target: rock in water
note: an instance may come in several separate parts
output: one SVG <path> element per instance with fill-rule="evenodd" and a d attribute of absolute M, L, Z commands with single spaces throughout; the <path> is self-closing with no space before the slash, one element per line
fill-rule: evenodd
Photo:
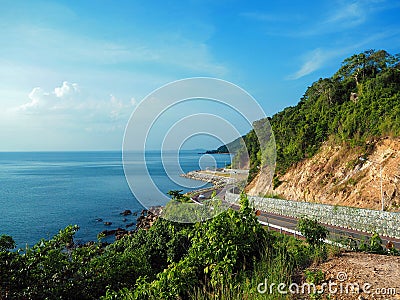
<path fill-rule="evenodd" d="M 131 210 L 125 210 L 124 212 L 120 213 L 120 214 L 124 216 L 131 215 L 132 214 Z"/>

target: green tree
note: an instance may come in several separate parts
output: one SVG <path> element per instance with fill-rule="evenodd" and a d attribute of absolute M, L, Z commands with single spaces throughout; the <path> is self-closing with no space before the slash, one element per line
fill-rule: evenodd
<path fill-rule="evenodd" d="M 297 226 L 299 230 L 306 239 L 310 246 L 315 247 L 322 245 L 328 234 L 328 230 L 323 226 L 319 224 L 316 220 L 310 219 L 303 217 L 298 221 L 298 225 Z"/>
<path fill-rule="evenodd" d="M 11 236 L 5 235 L 1 235 L 0 238 L 0 252 L 11 250 L 15 248 L 16 247 L 16 243 L 15 242 L 12 238 Z"/>
<path fill-rule="evenodd" d="M 183 194 L 183 190 L 171 190 L 166 193 L 171 196 L 173 200 L 181 202 L 190 202 L 190 197 L 187 196 Z"/>
<path fill-rule="evenodd" d="M 297 105 L 293 107 L 288 107 L 268 119 L 273 131 L 274 139 L 276 143 L 276 177 L 285 173 L 289 167 L 305 158 L 311 157 L 319 150 L 322 143 L 328 139 L 353 146 L 365 146 L 365 141 L 386 135 L 397 136 L 400 132 L 400 55 L 392 55 L 383 50 L 368 50 L 345 59 L 339 70 L 331 78 L 321 78 L 308 87 Z M 262 162 L 260 158 L 260 149 L 255 132 L 253 130 L 243 137 L 250 161 L 249 180 L 253 179 L 259 171 L 259 167 Z M 357 100 L 350 101 L 351 93 L 356 93 Z M 258 125 L 265 123 L 267 119 L 257 121 Z M 243 145 L 237 156 L 245 151 Z"/>

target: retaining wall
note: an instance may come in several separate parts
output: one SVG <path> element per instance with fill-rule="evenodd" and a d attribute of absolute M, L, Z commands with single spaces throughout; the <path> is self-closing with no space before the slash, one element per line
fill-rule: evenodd
<path fill-rule="evenodd" d="M 319 222 L 326 224 L 372 233 L 376 232 L 380 235 L 396 238 L 400 238 L 400 213 L 373 210 L 349 207 L 295 201 L 270 198 L 266 198 L 253 196 L 249 196 L 249 199 L 256 209 L 277 214 L 299 218 L 304 216 L 315 219 Z M 225 201 L 232 203 L 237 203 L 240 196 L 230 192 L 226 192 L 225 197 Z"/>

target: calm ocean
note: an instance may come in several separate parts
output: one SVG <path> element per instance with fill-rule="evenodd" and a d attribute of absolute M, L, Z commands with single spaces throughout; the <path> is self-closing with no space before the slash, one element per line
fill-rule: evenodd
<path fill-rule="evenodd" d="M 31 246 L 43 238 L 50 238 L 60 230 L 70 224 L 78 224 L 81 228 L 76 235 L 76 240 L 82 242 L 96 239 L 97 234 L 103 230 L 121 227 L 135 220 L 135 216 L 128 216 L 125 223 L 120 213 L 126 209 L 139 212 L 143 207 L 133 196 L 125 179 L 120 152 L 14 152 L 10 153 L 0 152 L 0 234 L 11 235 L 17 243 L 18 247 L 23 247 L 27 244 Z M 152 163 L 147 164 L 149 172 L 160 190 L 164 193 L 174 189 L 185 189 L 173 182 L 165 173 L 159 152 L 146 152 L 146 159 Z M 179 158 L 179 163 L 182 170 L 186 172 L 204 167 L 207 163 L 203 156 L 195 151 L 181 151 Z M 221 167 L 230 162 L 230 155 L 214 155 L 209 161 Z M 112 222 L 112 226 L 108 227 L 95 219 L 99 218 Z M 137 173 L 138 180 L 144 175 Z M 141 164 L 138 154 L 137 164 Z"/>

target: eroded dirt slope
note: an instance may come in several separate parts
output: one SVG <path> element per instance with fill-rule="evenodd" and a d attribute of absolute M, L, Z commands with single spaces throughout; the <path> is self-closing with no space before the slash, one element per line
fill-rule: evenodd
<path fill-rule="evenodd" d="M 368 150 L 360 147 L 352 148 L 348 146 L 333 146 L 331 142 L 324 144 L 316 155 L 309 159 L 304 160 L 291 167 L 286 174 L 280 177 L 282 184 L 277 188 L 273 190 L 265 188 L 266 184 L 250 184 L 247 190 L 250 195 L 263 195 L 271 193 L 280 195 L 285 199 L 341 205 L 374 209 L 381 209 L 380 176 L 380 165 L 382 165 L 382 177 L 385 205 L 385 210 L 399 211 L 400 203 L 400 138 L 387 138 L 369 142 Z M 263 181 L 270 181 L 267 175 L 260 174 L 256 179 Z M 368 161 L 358 160 L 361 155 L 367 155 Z"/>

